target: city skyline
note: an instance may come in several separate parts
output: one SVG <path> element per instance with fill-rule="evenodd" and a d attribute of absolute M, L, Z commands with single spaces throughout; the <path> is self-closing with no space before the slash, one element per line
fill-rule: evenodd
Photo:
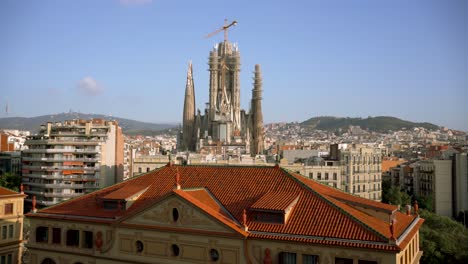
<path fill-rule="evenodd" d="M 468 131 L 466 98 L 468 98 L 467 58 L 468 35 L 463 27 L 468 22 L 465 14 L 468 9 L 468 3 L 461 1 L 442 2 L 428 1 L 377 3 L 373 1 L 346 2 L 336 1 L 299 1 L 291 3 L 236 1 L 235 5 L 228 2 L 210 1 L 191 3 L 175 1 L 167 2 L 147 0 L 110 0 L 106 1 L 39 1 L 35 2 L 15 1 L 1 1 L 0 6 L 0 33 L 5 38 L 0 44 L 0 53 L 3 59 L 0 63 L 0 118 L 18 116 L 29 117 L 70 111 L 68 110 L 109 115 L 156 123 L 181 123 L 187 64 L 192 59 L 197 102 L 196 107 L 202 110 L 208 99 L 208 53 L 214 44 L 222 40 L 222 32 L 208 39 L 203 37 L 222 26 L 225 18 L 240 22 L 229 31 L 229 40 L 238 43 L 241 54 L 241 108 L 248 109 L 252 86 L 252 71 L 256 62 L 262 65 L 263 79 L 263 109 L 265 123 L 284 121 L 303 121 L 311 117 L 324 115 L 358 117 L 388 115 L 412 121 L 429 122 L 451 128 Z"/>

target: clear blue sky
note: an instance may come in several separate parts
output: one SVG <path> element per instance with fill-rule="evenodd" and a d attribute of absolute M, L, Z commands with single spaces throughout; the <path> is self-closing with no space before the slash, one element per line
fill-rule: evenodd
<path fill-rule="evenodd" d="M 239 24 L 230 31 L 229 39 L 238 43 L 242 60 L 241 83 L 241 106 L 247 110 L 251 94 L 254 64 L 261 64 L 264 78 L 263 110 L 265 122 L 284 121 L 302 121 L 310 117 L 325 115 L 358 117 L 389 115 L 413 121 L 427 121 L 468 132 L 468 1 L 395 0 L 389 1 L 364 0 L 320 1 L 230 1 L 134 0 L 46 1 L 0 0 L 0 117 L 5 117 L 5 105 L 9 104 L 9 116 L 29 117 L 72 110 L 87 113 L 98 113 L 151 122 L 181 122 L 187 66 L 189 60 L 193 60 L 197 108 L 204 109 L 204 104 L 208 99 L 208 83 L 207 60 L 209 50 L 224 37 L 221 33 L 207 40 L 204 36 L 222 26 L 225 18 L 238 20 Z"/>

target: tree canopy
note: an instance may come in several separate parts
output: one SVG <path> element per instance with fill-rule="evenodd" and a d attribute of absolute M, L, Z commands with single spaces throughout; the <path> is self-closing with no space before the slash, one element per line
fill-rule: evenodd
<path fill-rule="evenodd" d="M 423 255 L 421 259 L 421 263 L 468 263 L 468 231 L 459 223 L 447 217 L 438 215 L 427 210 L 420 210 L 420 216 L 426 220 L 420 229 L 420 247 L 423 251 Z"/>
<path fill-rule="evenodd" d="M 5 173 L 2 175 L 0 175 L 0 186 L 13 190 L 18 192 L 21 184 L 21 177 L 18 175 L 17 175 L 10 173 Z"/>

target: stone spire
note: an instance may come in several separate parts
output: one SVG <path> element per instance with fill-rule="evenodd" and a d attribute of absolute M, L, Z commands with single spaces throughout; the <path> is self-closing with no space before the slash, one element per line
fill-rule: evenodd
<path fill-rule="evenodd" d="M 264 150 L 264 142 L 263 119 L 262 108 L 261 104 L 262 96 L 262 77 L 260 67 L 259 64 L 255 65 L 254 86 L 252 92 L 251 111 L 252 119 L 251 140 L 250 144 L 251 151 L 251 155 L 254 156 L 258 154 L 262 154 Z"/>
<path fill-rule="evenodd" d="M 186 86 L 185 95 L 183 115 L 183 148 L 186 150 L 194 150 L 194 144 L 193 140 L 194 136 L 195 109 L 195 95 L 194 90 L 193 75 L 192 64 L 193 63 L 189 62 L 189 66 L 187 74 Z"/>

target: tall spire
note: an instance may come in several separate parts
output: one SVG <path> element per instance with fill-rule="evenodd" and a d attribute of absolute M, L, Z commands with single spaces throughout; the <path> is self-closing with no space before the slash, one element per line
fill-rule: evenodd
<path fill-rule="evenodd" d="M 193 150 L 194 146 L 193 137 L 194 130 L 195 112 L 195 96 L 193 79 L 193 75 L 192 64 L 190 60 L 187 75 L 185 95 L 183 117 L 183 137 L 184 149 L 189 150 Z"/>
<path fill-rule="evenodd" d="M 251 154 L 252 156 L 263 153 L 264 147 L 264 142 L 263 119 L 262 108 L 261 104 L 262 96 L 262 77 L 260 67 L 260 65 L 255 65 L 254 86 L 252 93 L 251 113 L 252 117 L 251 146 Z"/>

